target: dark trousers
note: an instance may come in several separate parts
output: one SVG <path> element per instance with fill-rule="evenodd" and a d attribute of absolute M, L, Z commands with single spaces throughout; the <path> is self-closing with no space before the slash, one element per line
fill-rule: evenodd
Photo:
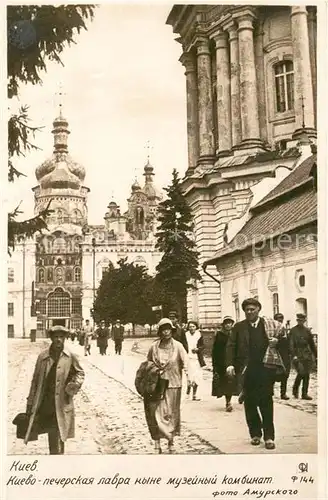
<path fill-rule="evenodd" d="M 64 454 L 64 442 L 61 440 L 59 430 L 58 428 L 52 428 L 48 433 L 48 439 L 49 449 L 50 455 Z"/>
<path fill-rule="evenodd" d="M 122 347 L 122 341 L 120 340 L 115 340 L 115 353 L 121 355 Z"/>
<path fill-rule="evenodd" d="M 250 394 L 248 397 L 246 393 L 244 403 L 245 415 L 251 438 L 256 437 L 262 437 L 262 427 L 263 431 L 264 440 L 270 439 L 274 440 L 275 436 L 273 417 L 273 402 L 272 395 L 258 395 Z"/>
<path fill-rule="evenodd" d="M 281 383 L 280 390 L 281 396 L 285 396 L 287 391 L 287 383 L 289 376 L 289 374 L 285 374 L 281 379 Z"/>
<path fill-rule="evenodd" d="M 106 355 L 107 347 L 108 346 L 99 346 L 99 350 L 101 355 Z"/>
<path fill-rule="evenodd" d="M 298 396 L 298 392 L 301 384 L 302 382 L 302 397 L 307 396 L 308 392 L 310 376 L 309 374 L 303 375 L 297 374 L 297 375 L 294 382 L 293 389 L 293 395 Z"/>

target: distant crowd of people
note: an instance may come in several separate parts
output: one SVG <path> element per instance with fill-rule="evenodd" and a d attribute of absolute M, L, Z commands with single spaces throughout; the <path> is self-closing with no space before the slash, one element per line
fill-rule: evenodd
<path fill-rule="evenodd" d="M 289 330 L 285 328 L 283 314 L 277 314 L 273 319 L 260 316 L 261 304 L 257 299 L 249 298 L 242 302 L 245 319 L 236 323 L 227 315 L 215 335 L 212 350 L 212 365 L 213 371 L 212 396 L 224 399 L 227 413 L 233 412 L 232 395 L 238 396 L 239 403 L 243 404 L 251 445 L 259 446 L 263 437 L 266 450 L 275 449 L 275 433 L 273 411 L 273 389 L 276 382 L 280 383 L 280 397 L 285 400 L 290 398 L 287 394 L 287 382 L 292 365 L 297 372 L 291 393 L 297 399 L 301 388 L 301 399 L 312 400 L 308 393 L 310 375 L 317 357 L 317 350 L 310 329 L 305 325 L 306 319 L 305 314 L 296 314 L 297 325 Z M 48 331 L 52 343 L 37 358 L 27 402 L 24 424 L 25 443 L 37 439 L 39 434 L 48 433 L 49 454 L 63 454 L 65 440 L 74 437 L 74 413 L 73 398 L 82 386 L 85 375 L 77 356 L 66 347 L 65 340 L 70 336 L 72 341 L 78 340 L 87 356 L 91 354 L 91 340 L 95 339 L 101 356 L 106 355 L 109 338 L 114 340 L 116 355 L 121 355 L 124 336 L 124 328 L 119 319 L 109 328 L 103 320 L 94 331 L 87 319 L 81 330 L 73 334 L 62 326 L 54 326 Z M 189 321 L 183 329 L 179 324 L 176 311 L 171 311 L 168 318 L 162 318 L 157 325 L 158 338 L 151 345 L 146 360 L 140 366 L 136 374 L 135 384 L 138 391 L 143 396 L 145 415 L 151 437 L 154 441 L 156 453 L 162 453 L 161 439 L 166 439 L 169 453 L 174 453 L 174 437 L 180 434 L 182 381 L 184 372 L 187 378 L 186 395 L 194 401 L 200 401 L 198 389 L 201 384 L 205 364 L 204 353 L 204 338 L 196 321 Z"/>
<path fill-rule="evenodd" d="M 106 323 L 105 320 L 101 320 L 98 328 L 94 329 L 91 325 L 88 318 L 82 328 L 68 334 L 68 335 L 73 342 L 77 340 L 81 346 L 84 346 L 84 356 L 91 355 L 92 340 L 96 340 L 96 346 L 98 347 L 100 355 L 107 355 L 108 343 L 110 339 L 114 341 L 115 349 L 115 354 L 121 355 L 122 351 L 122 346 L 124 338 L 124 327 L 118 318 L 111 327 L 106 327 Z"/>

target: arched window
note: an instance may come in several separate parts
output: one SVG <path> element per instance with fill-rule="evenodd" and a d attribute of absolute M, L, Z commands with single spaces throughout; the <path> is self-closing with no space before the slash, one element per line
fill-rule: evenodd
<path fill-rule="evenodd" d="M 51 283 L 52 281 L 53 283 L 53 270 L 52 268 L 48 268 L 47 271 L 47 282 Z"/>
<path fill-rule="evenodd" d="M 79 282 L 81 281 L 81 269 L 80 267 L 76 267 L 74 271 L 74 281 Z"/>
<path fill-rule="evenodd" d="M 295 109 L 294 108 L 294 78 L 293 61 L 284 61 L 278 63 L 274 65 L 275 84 L 276 102 L 276 108 L 277 112 L 283 112 Z"/>
<path fill-rule="evenodd" d="M 233 294 L 232 299 L 234 309 L 235 319 L 238 322 L 240 318 L 240 307 L 239 298 L 238 294 Z"/>
<path fill-rule="evenodd" d="M 47 251 L 48 253 L 52 253 L 53 247 L 53 240 L 50 238 L 48 238 L 47 241 Z"/>
<path fill-rule="evenodd" d="M 40 269 L 39 270 L 38 275 L 38 279 L 39 283 L 44 283 L 45 281 L 45 272 L 43 268 L 42 268 Z"/>
<path fill-rule="evenodd" d="M 66 253 L 66 242 L 64 238 L 57 237 L 54 241 L 53 248 L 54 253 Z"/>
<path fill-rule="evenodd" d="M 61 267 L 57 267 L 55 271 L 55 281 L 58 285 L 59 284 L 63 282 L 63 269 Z"/>
<path fill-rule="evenodd" d="M 273 316 L 279 313 L 279 296 L 276 292 L 272 294 L 273 313 Z"/>
<path fill-rule="evenodd" d="M 70 297 L 68 293 L 63 291 L 61 288 L 57 288 L 54 292 L 50 293 L 48 297 L 48 317 L 70 317 Z"/>
<path fill-rule="evenodd" d="M 72 270 L 69 268 L 67 268 L 65 272 L 65 281 L 68 282 L 72 282 Z"/>

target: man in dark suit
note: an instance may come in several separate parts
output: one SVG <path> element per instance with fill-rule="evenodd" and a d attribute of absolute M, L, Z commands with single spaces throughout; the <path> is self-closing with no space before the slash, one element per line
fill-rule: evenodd
<path fill-rule="evenodd" d="M 290 341 L 291 353 L 293 360 L 293 362 L 297 372 L 293 387 L 293 396 L 298 399 L 299 395 L 299 389 L 302 382 L 302 399 L 307 400 L 312 400 L 312 397 L 308 395 L 309 382 L 310 378 L 310 374 L 315 365 L 313 360 L 317 361 L 317 350 L 311 330 L 305 326 L 306 318 L 305 314 L 301 313 L 296 314 L 297 321 L 297 325 L 290 329 Z"/>
<path fill-rule="evenodd" d="M 124 327 L 119 319 L 117 319 L 115 324 L 112 326 L 111 335 L 115 345 L 115 354 L 121 355 L 123 339 L 124 339 Z"/>
<path fill-rule="evenodd" d="M 278 346 L 279 339 L 275 337 L 277 332 L 281 331 L 281 326 L 275 321 L 258 317 L 262 306 L 257 299 L 250 298 L 243 301 L 242 308 L 245 313 L 246 319 L 235 324 L 228 340 L 226 357 L 227 367 L 227 375 L 231 377 L 235 375 L 243 377 L 243 385 L 244 407 L 246 420 L 249 430 L 252 445 L 259 445 L 262 437 L 262 428 L 266 449 L 273 450 L 275 446 L 275 434 L 273 418 L 273 388 L 275 377 L 275 370 L 265 366 L 263 361 L 269 345 L 273 348 Z M 269 325 L 274 330 L 268 334 Z"/>
<path fill-rule="evenodd" d="M 176 311 L 170 311 L 168 317 L 172 323 L 173 325 L 172 334 L 172 338 L 181 343 L 185 349 L 187 352 L 188 350 L 188 346 L 186 337 L 185 332 L 178 323 L 178 317 Z"/>

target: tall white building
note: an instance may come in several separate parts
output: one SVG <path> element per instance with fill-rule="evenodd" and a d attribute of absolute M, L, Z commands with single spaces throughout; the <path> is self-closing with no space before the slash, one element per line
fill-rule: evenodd
<path fill-rule="evenodd" d="M 317 50 L 316 27 L 316 6 L 299 5 L 174 5 L 167 19 L 167 24 L 171 25 L 181 47 L 181 62 L 185 69 L 186 86 L 188 150 L 188 163 L 183 181 L 183 188 L 195 219 L 195 238 L 201 264 L 208 264 L 206 269 L 218 282 L 220 277 L 212 258 L 220 249 L 224 248 L 227 224 L 234 219 L 242 219 L 253 198 L 253 188 L 264 178 L 279 181 L 276 175 L 277 169 L 293 170 L 300 162 L 299 142 L 305 132 L 314 143 L 316 139 Z M 198 318 L 202 326 L 216 326 L 224 314 L 221 289 L 218 283 L 202 271 L 202 281 L 190 295 L 188 303 L 188 317 Z"/>

